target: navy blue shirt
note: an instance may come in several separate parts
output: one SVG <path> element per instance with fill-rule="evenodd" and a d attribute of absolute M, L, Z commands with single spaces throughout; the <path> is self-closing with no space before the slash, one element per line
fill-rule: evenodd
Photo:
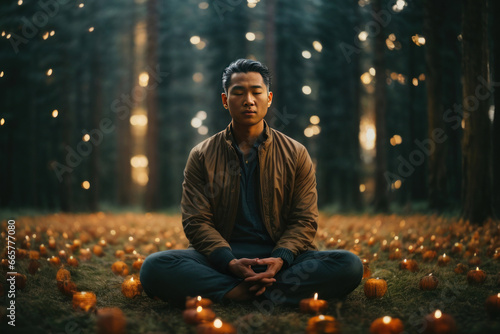
<path fill-rule="evenodd" d="M 264 136 L 265 132 L 255 142 L 247 156 L 245 156 L 238 146 L 233 135 L 233 145 L 239 158 L 240 164 L 240 189 L 238 209 L 234 228 L 230 240 L 231 243 L 237 243 L 241 242 L 246 243 L 269 244 L 274 244 L 262 221 L 260 209 L 260 187 L 258 149 L 261 143 L 265 140 Z"/>

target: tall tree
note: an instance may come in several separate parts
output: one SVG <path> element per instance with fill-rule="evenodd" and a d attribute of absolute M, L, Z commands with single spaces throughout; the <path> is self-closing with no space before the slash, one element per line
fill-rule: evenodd
<path fill-rule="evenodd" d="M 463 74 L 464 119 L 465 123 L 463 142 L 463 186 L 462 190 L 463 200 L 463 217 L 473 223 L 483 223 L 492 213 L 491 180 L 491 124 L 488 116 L 489 102 L 483 93 L 489 90 L 488 56 L 487 21 L 486 0 L 464 0 L 463 21 L 463 58 L 462 62 Z"/>
<path fill-rule="evenodd" d="M 440 209 L 444 208 L 447 193 L 446 188 L 447 184 L 446 175 L 446 141 L 434 140 L 434 135 L 435 131 L 439 131 L 444 132 L 445 128 L 443 116 L 444 111 L 442 94 L 443 88 L 443 66 L 441 59 L 440 47 L 443 43 L 442 37 L 443 27 L 443 21 L 442 16 L 445 11 L 444 2 L 438 1 L 426 0 L 424 4 L 424 35 L 426 39 L 425 47 L 426 52 L 427 72 L 426 78 L 427 98 L 428 132 L 428 138 L 433 144 L 433 149 L 429 149 L 429 204 L 431 208 Z"/>
<path fill-rule="evenodd" d="M 493 82 L 495 83 L 494 96 L 494 117 L 492 138 L 493 148 L 492 146 L 493 168 L 493 195 L 494 209 L 495 207 L 497 217 L 500 216 L 500 88 L 497 83 L 500 83 L 500 42 L 498 38 L 500 35 L 500 21 L 497 16 L 500 11 L 500 2 L 493 0 L 488 2 L 491 7 L 490 14 L 492 27 L 491 36 L 496 36 L 493 39 L 492 66 L 493 70 Z"/>
<path fill-rule="evenodd" d="M 158 146 L 159 133 L 158 124 L 158 106 L 157 83 L 149 85 L 147 90 L 146 103 L 148 117 L 147 140 L 147 152 L 149 171 L 149 179 L 146 190 L 145 199 L 145 209 L 150 210 L 159 209 L 159 185 Z M 158 73 L 155 72 L 158 64 L 158 0 L 148 0 L 147 5 L 147 39 L 146 62 L 148 70 L 148 74 L 151 82 Z"/>
<path fill-rule="evenodd" d="M 387 143 L 386 118 L 386 83 L 385 50 L 385 35 L 383 25 L 380 25 L 380 31 L 376 34 L 374 44 L 374 66 L 375 72 L 375 116 L 376 136 L 375 149 L 376 147 L 375 170 L 375 189 L 373 203 L 375 210 L 380 211 L 387 211 L 389 207 L 388 190 L 388 186 L 385 175 L 387 171 Z M 374 0 L 372 4 L 373 12 L 380 13 L 382 6 L 382 0 Z"/>

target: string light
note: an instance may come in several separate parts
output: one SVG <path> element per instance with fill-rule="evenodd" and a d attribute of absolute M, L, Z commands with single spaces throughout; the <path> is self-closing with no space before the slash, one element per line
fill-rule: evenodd
<path fill-rule="evenodd" d="M 0 120 L 0 126 L 3 126 L 5 124 L 5 120 L 6 119 L 2 118 Z"/>
<path fill-rule="evenodd" d="M 11 35 L 10 32 L 6 37 L 6 39 L 10 39 Z"/>
<path fill-rule="evenodd" d="M 54 36 L 55 35 L 55 31 L 53 29 L 50 33 L 50 36 Z"/>
<path fill-rule="evenodd" d="M 314 41 L 313 43 L 313 47 L 317 52 L 321 52 L 323 47 L 321 43 L 318 41 Z"/>
<path fill-rule="evenodd" d="M 93 32 L 94 31 L 94 27 L 90 27 L 88 30 L 89 32 Z"/>
<path fill-rule="evenodd" d="M 19 7 L 20 6 L 23 4 L 23 0 L 19 0 L 18 3 Z"/>
<path fill-rule="evenodd" d="M 80 3 L 78 7 L 81 8 L 85 7 L 84 6 L 84 3 Z"/>
<path fill-rule="evenodd" d="M 58 111 L 56 108 L 54 111 L 53 109 L 52 116 L 53 118 L 57 118 L 58 116 Z"/>
<path fill-rule="evenodd" d="M 4 71 L 1 71 L 0 74 L 0 78 L 4 76 Z"/>
<path fill-rule="evenodd" d="M 306 59 L 310 59 L 312 55 L 311 54 L 309 51 L 305 50 L 302 52 L 302 56 Z"/>
<path fill-rule="evenodd" d="M 47 76 L 51 76 L 53 72 L 52 68 L 51 70 L 50 68 L 46 73 Z"/>
<path fill-rule="evenodd" d="M 83 181 L 81 185 L 83 189 L 88 190 L 90 187 L 90 182 L 88 181 Z"/>
<path fill-rule="evenodd" d="M 195 45 L 201 42 L 201 38 L 199 36 L 195 35 L 196 36 L 192 36 L 190 39 L 190 43 L 194 45 Z"/>
<path fill-rule="evenodd" d="M 208 8 L 209 6 L 210 5 L 206 2 L 202 2 L 197 6 L 201 9 L 203 9 L 203 10 Z"/>
<path fill-rule="evenodd" d="M 252 32 L 247 32 L 245 36 L 248 41 L 254 41 L 256 39 L 256 35 Z"/>
<path fill-rule="evenodd" d="M 302 92 L 306 95 L 310 95 L 312 91 L 311 87 L 306 85 L 302 87 Z"/>

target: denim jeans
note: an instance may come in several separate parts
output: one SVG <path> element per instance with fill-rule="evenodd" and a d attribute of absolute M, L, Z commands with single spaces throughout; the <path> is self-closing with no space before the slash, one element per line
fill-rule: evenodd
<path fill-rule="evenodd" d="M 321 299 L 343 298 L 357 287 L 361 281 L 363 273 L 363 267 L 359 258 L 351 252 L 343 250 L 333 250 L 331 251 L 307 251 L 297 256 L 291 266 L 277 273 L 275 283 L 264 292 L 264 297 L 276 304 L 298 304 L 302 298 L 311 298 L 316 291 Z M 221 273 L 211 266 L 206 256 L 193 249 L 184 250 L 170 250 L 153 253 L 145 259 L 140 272 L 140 280 L 147 295 L 176 303 L 182 303 L 187 296 L 202 296 L 218 302 L 222 301 L 225 294 L 242 282 L 241 278 Z M 269 257 L 273 248 L 269 246 L 242 244 L 231 244 L 232 251 L 236 258 L 262 258 Z M 263 272 L 265 268 L 253 268 L 257 272 Z"/>

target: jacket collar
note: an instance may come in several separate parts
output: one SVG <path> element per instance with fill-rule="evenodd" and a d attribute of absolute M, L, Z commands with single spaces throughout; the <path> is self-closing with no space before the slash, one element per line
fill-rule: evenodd
<path fill-rule="evenodd" d="M 269 147 L 272 141 L 272 132 L 269 126 L 265 120 L 263 120 L 264 122 L 264 139 L 261 145 L 265 148 Z M 226 128 L 224 135 L 226 141 L 228 145 L 232 146 L 233 144 L 233 140 L 232 127 L 230 122 L 229 124 Z"/>

